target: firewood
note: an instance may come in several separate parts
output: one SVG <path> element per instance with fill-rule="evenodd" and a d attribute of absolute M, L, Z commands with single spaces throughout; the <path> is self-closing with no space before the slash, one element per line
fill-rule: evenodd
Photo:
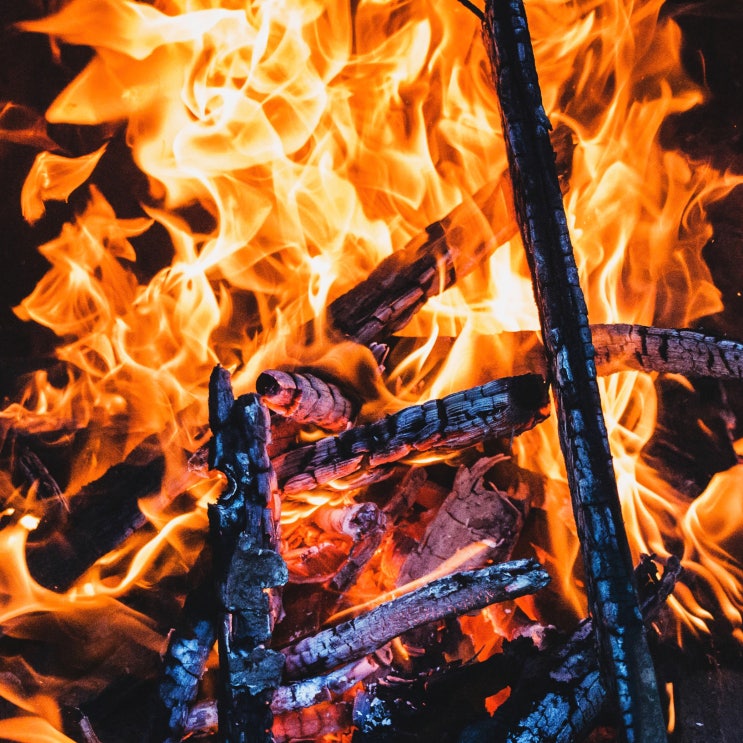
<path fill-rule="evenodd" d="M 324 735 L 344 730 L 350 727 L 352 718 L 352 705 L 347 702 L 336 702 L 319 704 L 311 707 L 287 711 L 276 715 L 272 731 L 274 743 L 286 743 L 299 740 L 316 740 Z M 210 702 L 195 706 L 189 719 L 187 730 L 189 734 L 207 734 L 217 730 L 217 713 L 216 706 Z"/>
<path fill-rule="evenodd" d="M 53 507 L 67 513 L 70 509 L 69 504 L 60 487 L 41 460 L 31 449 L 24 447 L 18 457 L 16 464 L 17 468 L 22 474 L 26 484 L 29 489 L 33 488 L 36 501 L 53 501 Z"/>
<path fill-rule="evenodd" d="M 398 585 L 417 579 L 433 571 L 458 551 L 476 542 L 492 545 L 477 553 L 477 562 L 463 564 L 460 569 L 474 569 L 488 562 L 502 562 L 509 559 L 520 534 L 528 508 L 528 495 L 520 501 L 486 483 L 484 477 L 503 457 L 481 457 L 472 467 L 460 466 L 450 493 L 429 525 L 420 543 L 407 557 L 398 576 Z"/>
<path fill-rule="evenodd" d="M 274 463 L 280 487 L 286 493 L 295 493 L 314 488 L 355 472 L 400 460 L 408 455 L 433 449 L 443 450 L 464 448 L 489 437 L 516 435 L 532 427 L 545 418 L 547 400 L 541 378 L 532 374 L 519 377 L 503 379 L 403 410 L 373 423 L 349 429 L 335 437 L 323 439 L 280 455 Z"/>
<path fill-rule="evenodd" d="M 677 374 L 689 377 L 709 377 L 721 379 L 743 379 L 743 344 L 689 330 L 622 324 L 603 324 L 591 326 L 596 353 L 596 364 L 600 374 L 607 374 L 626 369 Z"/>
<path fill-rule="evenodd" d="M 566 641 L 524 663 L 519 680 L 513 683 L 510 697 L 497 711 L 492 719 L 471 728 L 461 738 L 462 743 L 481 743 L 499 739 L 507 743 L 570 743 L 582 740 L 595 726 L 610 699 L 606 686 L 600 674 L 592 621 L 587 618 Z M 650 625 L 672 592 L 682 572 L 678 558 L 668 558 L 662 577 L 648 586 L 648 595 L 641 607 L 644 621 Z M 654 567 L 649 558 L 644 558 L 637 572 L 647 571 L 647 565 Z"/>
<path fill-rule="evenodd" d="M 428 299 L 453 285 L 457 279 L 469 273 L 480 264 L 498 247 L 516 234 L 516 227 L 508 200 L 504 198 L 507 188 L 502 179 L 485 185 L 472 197 L 466 200 L 440 221 L 434 223 L 400 250 L 392 254 L 380 263 L 365 280 L 332 302 L 328 308 L 328 314 L 335 327 L 347 336 L 364 345 L 383 340 L 406 324 Z"/>
<path fill-rule="evenodd" d="M 189 574 L 189 582 L 193 587 L 187 596 L 177 623 L 170 636 L 163 661 L 153 709 L 149 740 L 153 743 L 176 743 L 180 741 L 187 727 L 191 706 L 196 698 L 200 681 L 204 673 L 208 656 L 216 640 L 217 605 L 213 582 L 211 554 L 207 546 L 202 552 Z"/>
<path fill-rule="evenodd" d="M 665 728 L 657 686 L 632 577 L 631 556 L 623 522 L 596 378 L 594 355 L 585 302 L 579 281 L 548 132 L 551 126 L 543 108 L 525 12 L 521 0 L 487 1 L 483 29 L 498 94 L 519 225 L 531 272 L 541 328 L 556 403 L 560 443 L 563 452 L 587 580 L 587 592 L 598 643 L 602 674 L 617 699 L 623 740 L 656 743 L 665 739 Z"/>
<path fill-rule="evenodd" d="M 256 389 L 266 406 L 272 410 L 301 424 L 311 423 L 325 430 L 332 431 L 341 431 L 347 428 L 359 408 L 358 404 L 353 403 L 336 384 L 324 380 L 311 372 L 288 372 L 276 370 L 267 370 L 260 374 L 256 381 Z"/>
<path fill-rule="evenodd" d="M 471 571 L 450 575 L 377 606 L 365 613 L 292 644 L 282 650 L 286 658 L 285 678 L 292 679 L 323 671 L 372 652 L 402 633 L 420 625 L 482 608 L 490 604 L 535 592 L 549 583 L 549 575 L 534 560 L 520 560 Z"/>
<path fill-rule="evenodd" d="M 275 491 L 275 480 L 266 449 L 269 433 L 270 415 L 255 394 L 244 395 L 235 402 L 228 372 L 217 366 L 210 381 L 209 416 L 213 437 L 211 464 L 226 475 L 229 484 L 218 500 L 208 508 L 216 590 L 221 610 L 216 623 L 219 657 L 219 735 L 225 742 L 244 743 L 271 740 L 272 716 L 269 705 L 280 680 L 284 656 L 268 648 L 275 618 L 275 594 L 268 590 L 283 585 L 288 577 L 285 563 L 278 553 L 277 524 L 272 510 Z"/>
<path fill-rule="evenodd" d="M 85 486 L 68 501 L 70 508 L 62 512 L 55 508 L 43 517 L 38 527 L 30 533 L 26 547 L 26 559 L 31 576 L 43 586 L 52 590 L 64 591 L 99 558 L 124 542 L 126 538 L 146 523 L 146 519 L 137 502 L 160 491 L 165 468 L 164 456 L 157 456 L 142 465 L 134 452 L 127 461 L 113 466 L 100 478 Z"/>
<path fill-rule="evenodd" d="M 276 716 L 314 706 L 327 701 L 332 701 L 382 668 L 373 656 L 369 656 L 323 675 L 295 682 L 278 688 L 271 703 L 272 713 Z M 205 700 L 193 706 L 190 711 L 184 727 L 184 733 L 191 734 L 217 727 L 217 703 L 213 700 Z"/>
<path fill-rule="evenodd" d="M 606 705 L 607 695 L 599 677 L 592 623 L 588 618 L 569 637 L 550 634 L 544 647 L 537 649 L 530 640 L 523 638 L 505 644 L 502 651 L 483 661 L 435 669 L 410 679 L 384 678 L 370 684 L 355 697 L 354 722 L 359 731 L 354 737 L 354 743 L 391 743 L 401 738 L 425 741 L 433 739 L 477 743 L 520 740 L 511 736 L 512 728 L 523 734 L 523 741 L 576 743 L 595 726 Z M 647 597 L 642 604 L 643 618 L 648 625 L 653 622 L 673 589 L 681 571 L 678 559 L 669 558 L 660 581 L 655 578 L 656 567 L 645 557 L 635 573 L 649 576 L 641 581 L 646 587 Z M 486 715 L 484 700 L 510 686 L 511 693 L 492 718 Z"/>

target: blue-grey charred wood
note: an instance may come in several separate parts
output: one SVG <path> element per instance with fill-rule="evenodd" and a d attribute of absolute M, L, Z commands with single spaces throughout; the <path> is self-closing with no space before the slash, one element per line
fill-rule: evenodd
<path fill-rule="evenodd" d="M 271 741 L 272 715 L 269 705 L 281 678 L 284 657 L 269 647 L 274 621 L 271 589 L 283 585 L 288 578 L 285 564 L 277 553 L 278 541 L 271 506 L 274 478 L 266 448 L 269 438 L 270 416 L 257 395 L 247 395 L 234 400 L 229 373 L 217 366 L 210 380 L 209 416 L 212 432 L 211 465 L 227 476 L 227 486 L 217 502 L 209 506 L 210 537 L 214 563 L 215 593 L 218 600 L 217 638 L 220 661 L 218 713 L 220 738 L 231 743 L 259 743 Z"/>
<path fill-rule="evenodd" d="M 290 451 L 276 458 L 274 462 L 280 487 L 286 493 L 301 492 L 368 468 L 372 468 L 398 461 L 406 456 L 433 449 L 446 450 L 465 448 L 489 438 L 517 435 L 545 419 L 547 399 L 544 381 L 536 374 L 495 381 L 416 406 L 410 407 L 367 425 L 357 426 L 342 433 Z"/>
<path fill-rule="evenodd" d="M 549 135 L 551 125 L 543 107 L 524 6 L 520 0 L 487 1 L 484 35 L 498 94 L 518 221 L 528 259 L 557 410 L 560 441 L 565 461 L 587 580 L 588 597 L 600 651 L 602 673 L 618 704 L 621 736 L 624 740 L 656 743 L 665 739 L 665 728 L 657 686 L 633 583 L 630 551 L 624 527 L 596 379 L 595 356 L 584 297 L 579 282 Z"/>
<path fill-rule="evenodd" d="M 208 656 L 216 640 L 217 602 L 215 594 L 210 551 L 205 547 L 189 574 L 189 582 L 193 587 L 187 596 L 177 623 L 170 635 L 160 674 L 150 739 L 154 743 L 179 743 L 186 729 L 191 706 L 196 698 L 200 681 L 204 673 Z"/>
<path fill-rule="evenodd" d="M 534 560 L 518 560 L 477 570 L 449 575 L 380 605 L 356 617 L 301 640 L 282 650 L 286 658 L 285 677 L 291 679 L 322 672 L 336 666 L 367 655 L 404 632 L 430 622 L 480 609 L 491 604 L 536 592 L 548 584 L 550 575 Z"/>

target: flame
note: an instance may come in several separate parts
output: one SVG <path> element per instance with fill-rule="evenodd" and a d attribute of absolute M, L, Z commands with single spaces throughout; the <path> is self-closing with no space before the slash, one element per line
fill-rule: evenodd
<path fill-rule="evenodd" d="M 152 650 L 159 642 L 149 620 L 123 607 L 120 598 L 192 563 L 205 525 L 203 504 L 218 493 L 221 478 L 183 479 L 187 459 L 206 434 L 208 373 L 217 361 L 234 370 L 235 389 L 247 392 L 263 369 L 282 366 L 317 366 L 359 392 L 368 418 L 511 373 L 536 343 L 538 323 L 525 256 L 505 206 L 501 224 L 484 225 L 495 249 L 487 261 L 421 310 L 394 347 L 383 375 L 369 350 L 336 338 L 325 317 L 326 304 L 359 282 L 378 263 L 490 183 L 498 200 L 507 198 L 505 149 L 477 19 L 457 2 L 342 0 L 236 2 L 211 0 L 73 0 L 49 17 L 20 24 L 21 30 L 49 35 L 53 44 L 88 45 L 94 56 L 45 112 L 47 123 L 100 127 L 106 138 L 125 142 L 147 185 L 137 216 L 117 216 L 115 195 L 96 185 L 96 172 L 112 143 L 73 156 L 55 145 L 44 124 L 11 103 L 0 109 L 0 138 L 40 148 L 21 195 L 28 221 L 43 220 L 46 202 L 84 193 L 87 205 L 40 250 L 52 267 L 15 312 L 51 330 L 58 336 L 57 368 L 32 374 L 19 398 L 0 412 L 0 431 L 42 434 L 63 445 L 85 428 L 86 450 L 71 463 L 67 496 L 153 439 L 169 461 L 163 496 L 143 506 L 153 528 L 102 560 L 63 597 L 34 585 L 23 562 L 24 527 L 15 525 L 0 532 L 6 554 L 0 622 L 24 625 L 32 614 L 110 611 L 121 616 L 121 629 Z M 705 210 L 741 181 L 660 145 L 662 122 L 699 104 L 705 95 L 682 71 L 680 28 L 661 12 L 663 0 L 529 0 L 527 9 L 546 109 L 569 151 L 570 171 L 565 204 L 591 321 L 684 326 L 723 307 L 701 252 L 711 234 Z M 693 504 L 637 461 L 653 430 L 657 408 L 651 376 L 628 371 L 599 382 L 632 551 L 668 554 L 668 544 L 684 544 L 684 565 L 708 586 L 728 623 L 741 635 L 741 515 L 734 507 L 742 469 L 719 474 Z M 563 600 L 578 615 L 585 613 L 567 486 L 553 418 L 513 443 L 520 465 L 544 474 L 549 543 L 533 547 L 550 567 Z M 317 509 L 351 503 L 354 483 L 337 483 L 325 490 L 294 496 L 283 504 L 283 540 L 292 551 L 333 541 L 310 521 Z M 46 697 L 12 695 L 12 685 L 0 678 L 0 692 L 32 716 L 5 722 L 1 734 L 11 740 L 60 740 L 58 714 Z M 714 615 L 683 586 L 671 602 L 683 624 L 705 632 Z M 372 572 L 361 580 L 352 600 L 376 604 L 395 580 Z M 26 503 L 30 527 L 41 511 Z M 148 237 L 166 246 L 152 257 Z M 174 511 L 163 508 L 184 490 Z"/>

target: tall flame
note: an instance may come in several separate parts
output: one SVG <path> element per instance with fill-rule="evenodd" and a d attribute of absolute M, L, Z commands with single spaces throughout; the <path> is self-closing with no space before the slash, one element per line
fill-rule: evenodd
<path fill-rule="evenodd" d="M 120 218 L 94 181 L 107 159 L 103 148 L 74 157 L 54 150 L 39 153 L 23 189 L 23 213 L 30 222 L 43 218 L 45 203 L 87 188 L 87 207 L 40 249 L 52 267 L 15 312 L 56 332 L 66 380 L 36 372 L 19 400 L 0 412 L 1 426 L 30 431 L 90 430 L 88 450 L 73 464 L 68 490 L 72 493 L 154 435 L 169 458 L 169 473 L 179 473 L 204 434 L 208 374 L 217 361 L 235 370 L 238 391 L 250 389 L 261 370 L 279 365 L 323 365 L 357 386 L 376 365 L 368 350 L 349 344 L 333 348 L 323 315 L 328 302 L 357 283 L 379 262 L 484 186 L 502 180 L 506 165 L 497 107 L 477 19 L 457 2 L 345 0 L 160 0 L 152 4 L 123 0 L 73 0 L 49 18 L 22 23 L 21 29 L 93 49 L 92 60 L 45 112 L 49 123 L 118 127 L 149 186 L 139 217 Z M 546 110 L 572 151 L 566 209 L 592 321 L 684 326 L 723 307 L 701 252 L 710 235 L 705 209 L 739 182 L 660 144 L 662 122 L 701 103 L 705 94 L 683 74 L 679 25 L 661 13 L 663 0 L 528 0 L 527 7 Z M 444 394 L 507 372 L 515 354 L 523 351 L 504 332 L 539 329 L 522 247 L 514 240 L 501 244 L 484 266 L 423 308 L 388 374 L 363 391 L 386 410 Z M 669 543 L 683 539 L 685 565 L 708 582 L 728 621 L 741 633 L 741 569 L 739 537 L 743 513 L 719 512 L 742 475 L 739 468 L 722 473 L 693 504 L 636 463 L 653 430 L 657 405 L 651 377 L 628 371 L 601 382 L 624 513 L 634 551 L 667 554 Z M 25 573 L 21 557 L 26 529 L 19 522 L 2 533 L 13 562 L 3 567 L 2 623 L 20 627 L 31 612 L 103 611 L 134 586 L 152 584 L 161 576 L 163 552 L 172 551 L 181 572 L 193 558 L 192 532 L 204 526 L 203 506 L 219 483 L 205 479 L 190 487 L 187 508 L 170 523 L 153 511 L 150 519 L 161 532 L 148 546 L 149 533 L 112 558 L 126 566 L 116 580 L 101 565 L 63 597 L 39 589 Z M 545 474 L 552 535 L 541 549 L 578 614 L 585 610 L 571 571 L 578 550 L 569 523 L 569 499 L 553 422 L 520 437 L 515 445 L 521 465 Z M 0 693 L 27 713 L 1 735 L 12 740 L 62 740 L 56 708 L 43 696 L 19 695 L 3 680 Z M 285 509 L 287 539 L 299 531 L 291 528 L 323 504 L 344 502 L 348 495 L 331 491 L 300 498 Z M 149 230 L 168 238 L 173 261 L 150 276 L 143 268 L 141 236 Z M 151 649 L 159 645 L 150 621 L 131 610 L 121 611 L 120 628 Z M 704 630 L 709 613 L 682 590 L 674 604 L 686 625 Z M 34 510 L 14 492 L 12 503 Z M 29 620 L 25 633 L 43 632 Z M 303 334 L 314 323 L 313 342 Z"/>

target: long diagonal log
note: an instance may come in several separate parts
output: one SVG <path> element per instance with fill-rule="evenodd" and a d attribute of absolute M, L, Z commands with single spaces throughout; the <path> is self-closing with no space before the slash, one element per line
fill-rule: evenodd
<path fill-rule="evenodd" d="M 212 442 L 212 465 L 227 475 L 228 485 L 215 504 L 210 505 L 208 510 L 217 599 L 221 605 L 217 623 L 217 637 L 220 662 L 219 685 L 219 733 L 222 740 L 231 743 L 258 743 L 271 741 L 272 716 L 269 703 L 279 683 L 284 659 L 282 655 L 268 648 L 272 633 L 276 607 L 271 604 L 275 594 L 268 591 L 284 584 L 288 578 L 286 566 L 277 551 L 278 542 L 272 505 L 275 483 L 266 448 L 269 437 L 269 413 L 254 393 L 234 400 L 228 371 L 217 366 L 210 381 L 209 416 L 214 438 Z"/>
<path fill-rule="evenodd" d="M 533 593 L 548 584 L 549 576 L 535 560 L 518 560 L 477 570 L 450 575 L 380 605 L 357 617 L 334 626 L 282 649 L 286 659 L 285 678 L 292 679 L 324 671 L 336 666 L 367 655 L 404 632 L 427 623 L 477 610 L 494 603 Z"/>
<path fill-rule="evenodd" d="M 543 107 L 525 13 L 521 0 L 487 0 L 483 28 L 498 95 L 520 230 L 530 268 L 557 410 L 559 435 L 566 466 L 587 580 L 588 598 L 598 642 L 602 673 L 618 704 L 623 740 L 656 743 L 665 739 L 665 728 L 656 681 L 632 577 L 631 557 L 623 522 L 597 385 L 592 342 L 584 297 L 581 290 L 548 133 L 551 126 Z"/>
<path fill-rule="evenodd" d="M 517 234 L 506 184 L 501 180 L 486 185 L 470 198 L 466 199 L 443 219 L 432 224 L 403 248 L 384 259 L 366 279 L 328 305 L 328 314 L 335 327 L 347 336 L 362 344 L 383 340 L 406 324 L 429 298 L 442 292 L 483 262 L 498 246 Z"/>
<path fill-rule="evenodd" d="M 403 410 L 373 423 L 349 429 L 335 437 L 329 437 L 280 455 L 274 462 L 280 488 L 287 493 L 301 492 L 369 467 L 376 467 L 397 461 L 408 455 L 433 449 L 460 449 L 491 437 L 515 435 L 536 425 L 545 418 L 546 392 L 541 376 L 525 375 L 520 377 L 502 379 Z"/>

